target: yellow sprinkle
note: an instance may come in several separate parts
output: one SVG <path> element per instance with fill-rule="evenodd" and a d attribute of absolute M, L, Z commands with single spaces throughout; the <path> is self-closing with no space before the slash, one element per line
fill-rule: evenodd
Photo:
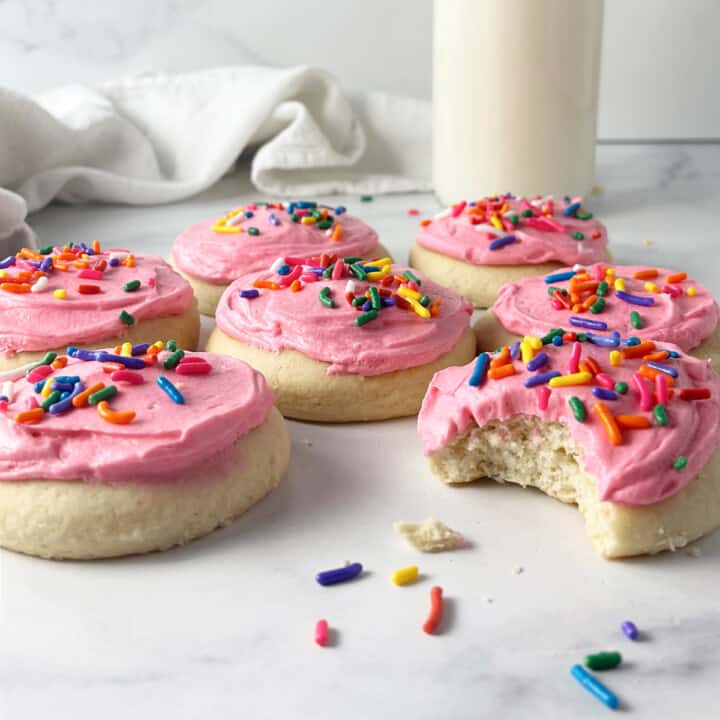
<path fill-rule="evenodd" d="M 389 266 L 385 266 L 384 268 L 378 271 L 374 271 L 367 273 L 368 279 L 376 282 L 381 280 L 389 274 Z"/>
<path fill-rule="evenodd" d="M 646 291 L 655 293 L 659 292 L 659 288 L 655 283 L 651 282 L 647 282 L 643 285 Z"/>
<path fill-rule="evenodd" d="M 592 374 L 588 372 L 579 372 L 551 378 L 549 382 L 550 387 L 554 388 L 559 387 L 564 387 L 584 384 L 588 384 L 592 379 Z"/>
<path fill-rule="evenodd" d="M 47 398 L 52 392 L 52 387 L 54 379 L 49 377 L 44 383 L 40 394 L 43 398 Z"/>
<path fill-rule="evenodd" d="M 407 287 L 401 286 L 397 292 L 400 296 L 408 300 L 419 300 L 422 296 L 422 294 Z"/>
<path fill-rule="evenodd" d="M 688 288 L 687 289 L 687 295 L 693 297 L 697 294 L 696 288 L 694 287 L 690 287 Z"/>
<path fill-rule="evenodd" d="M 416 581 L 418 577 L 418 566 L 409 566 L 392 572 L 391 578 L 392 582 L 397 585 L 405 585 L 410 584 Z"/>
<path fill-rule="evenodd" d="M 525 336 L 528 343 L 533 350 L 539 350 L 543 348 L 543 344 L 541 339 L 533 336 Z"/>
<path fill-rule="evenodd" d="M 162 350 L 164 348 L 165 344 L 162 340 L 157 340 L 159 341 L 155 341 L 153 344 L 158 350 Z"/>
<path fill-rule="evenodd" d="M 612 350 L 609 355 L 611 365 L 616 367 L 622 365 L 622 354 L 617 350 Z"/>
<path fill-rule="evenodd" d="M 622 278 L 617 278 L 614 283 L 614 286 L 615 290 L 625 291 L 625 280 Z"/>
<path fill-rule="evenodd" d="M 128 342 L 126 342 L 122 344 L 120 354 L 127 357 L 132 356 L 132 343 Z"/>
<path fill-rule="evenodd" d="M 505 231 L 501 221 L 500 220 L 497 215 L 493 215 L 490 219 L 491 224 L 496 228 L 501 231 Z"/>
<path fill-rule="evenodd" d="M 245 231 L 242 226 L 232 226 L 226 227 L 221 225 L 217 225 L 212 226 L 212 231 L 216 233 L 223 234 L 241 233 Z"/>
<path fill-rule="evenodd" d="M 300 222 L 303 224 L 307 225 L 312 224 L 316 224 L 316 220 L 314 217 L 306 216 L 301 218 Z"/>
<path fill-rule="evenodd" d="M 605 272 L 606 276 L 613 276 L 617 273 L 616 272 L 615 268 L 611 267 L 605 268 Z"/>
<path fill-rule="evenodd" d="M 60 289 L 56 289 L 53 293 L 54 297 L 58 299 L 65 299 L 67 295 L 66 290 L 61 288 Z"/>
<path fill-rule="evenodd" d="M 425 307 L 415 300 L 410 298 L 406 298 L 407 302 L 409 303 L 416 314 L 421 317 L 426 318 L 430 318 L 431 314 L 429 309 Z"/>
<path fill-rule="evenodd" d="M 525 365 L 533 359 L 534 353 L 531 347 L 527 341 L 527 338 L 523 338 L 520 345 L 521 360 Z"/>
<path fill-rule="evenodd" d="M 7 271 L 3 270 L 0 270 L 0 279 L 5 279 L 8 275 Z"/>
<path fill-rule="evenodd" d="M 375 266 L 380 266 L 389 265 L 392 263 L 392 259 L 388 257 L 382 257 L 384 258 L 374 259 L 372 261 L 372 265 Z"/>

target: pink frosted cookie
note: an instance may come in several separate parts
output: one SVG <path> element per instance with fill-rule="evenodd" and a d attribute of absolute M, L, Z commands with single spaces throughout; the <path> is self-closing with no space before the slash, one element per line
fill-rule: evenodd
<path fill-rule="evenodd" d="M 286 416 L 308 420 L 341 422 L 384 419 L 417 413 L 428 382 L 437 369 L 473 358 L 476 343 L 469 327 L 471 305 L 454 291 L 441 287 L 403 267 L 391 265 L 389 257 L 374 261 L 288 257 L 268 271 L 250 274 L 234 282 L 224 293 L 216 313 L 217 325 L 209 340 L 208 349 L 240 357 L 263 373 L 278 397 L 278 407 Z"/>
<path fill-rule="evenodd" d="M 635 335 L 678 345 L 681 349 L 698 357 L 720 359 L 720 341 L 717 336 L 717 327 L 720 310 L 711 293 L 683 272 L 644 266 L 611 266 L 600 263 L 583 268 L 563 268 L 546 276 L 532 276 L 509 283 L 500 288 L 497 299 L 491 310 L 480 318 L 475 326 L 480 350 L 491 350 L 527 335 L 545 336 L 556 328 L 579 331 L 588 323 L 620 332 L 624 336 Z"/>
<path fill-rule="evenodd" d="M 487 478 L 536 487 L 563 502 L 576 503 L 584 516 L 594 550 L 607 558 L 649 553 L 678 548 L 720 526 L 720 379 L 707 362 L 682 354 L 676 346 L 589 332 L 586 340 L 544 345 L 539 338 L 527 336 L 519 346 L 503 348 L 498 354 L 481 353 L 473 363 L 440 371 L 432 380 L 419 415 L 418 430 L 433 471 L 447 483 L 463 483 Z"/>
<path fill-rule="evenodd" d="M 132 254 L 125 250 L 102 251 L 98 242 L 91 247 L 80 244 L 73 247 L 49 247 L 40 252 L 26 249 L 0 262 L 0 370 L 35 361 L 49 351 L 57 353 L 65 346 L 101 347 L 121 342 L 131 343 L 171 336 L 184 347 L 196 348 L 199 331 L 199 314 L 189 285 L 159 256 Z"/>
<path fill-rule="evenodd" d="M 264 269 L 279 257 L 336 254 L 366 258 L 386 256 L 387 252 L 379 243 L 377 233 L 360 219 L 348 214 L 343 206 L 334 208 L 307 201 L 286 203 L 252 203 L 242 207 L 237 207 L 220 217 L 199 222 L 186 229 L 177 237 L 172 248 L 171 263 L 192 284 L 202 314 L 212 315 L 225 288 L 234 280 L 248 273 Z"/>
<path fill-rule="evenodd" d="M 289 443 L 284 421 L 273 407 L 273 396 L 261 375 L 236 359 L 209 354 L 160 350 L 162 343 L 134 347 L 134 354 L 116 355 L 110 351 L 70 348 L 62 367 L 40 364 L 30 368 L 17 368 L 0 374 L 0 545 L 23 553 L 56 558 L 95 558 L 162 550 L 204 535 L 243 512 L 277 485 L 288 464 Z"/>
<path fill-rule="evenodd" d="M 604 226 L 585 209 L 581 198 L 558 200 L 543 198 L 526 199 L 508 194 L 469 202 L 463 201 L 440 213 L 433 220 L 423 220 L 410 256 L 410 263 L 435 281 L 453 288 L 470 299 L 478 308 L 491 305 L 499 288 L 503 283 L 529 275 L 550 272 L 564 265 L 599 262 L 607 259 L 607 234 Z"/>

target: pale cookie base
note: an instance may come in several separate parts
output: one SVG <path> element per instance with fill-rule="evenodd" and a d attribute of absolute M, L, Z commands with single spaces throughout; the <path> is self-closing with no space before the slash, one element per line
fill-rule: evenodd
<path fill-rule="evenodd" d="M 435 372 L 446 367 L 467 364 L 475 356 L 475 338 L 469 326 L 453 349 L 426 365 L 374 376 L 365 376 L 350 374 L 327 374 L 328 363 L 316 360 L 297 351 L 289 350 L 274 352 L 261 349 L 245 344 L 229 336 L 216 327 L 208 339 L 207 350 L 240 358 L 262 373 L 275 394 L 277 407 L 286 417 L 321 422 L 351 422 L 380 420 L 413 415 L 418 412 L 429 382 Z"/>
<path fill-rule="evenodd" d="M 432 280 L 440 284 L 453 289 L 463 295 L 478 308 L 488 308 L 494 303 L 500 288 L 503 284 L 529 276 L 550 274 L 565 265 L 555 262 L 525 265 L 476 265 L 444 255 L 420 246 L 416 241 L 411 250 L 409 260 L 410 266 L 418 270 Z"/>
<path fill-rule="evenodd" d="M 595 552 L 607 558 L 617 558 L 678 549 L 720 526 L 720 450 L 716 451 L 701 473 L 679 492 L 663 501 L 648 506 L 631 506 L 602 502 L 598 498 L 596 480 L 579 466 L 582 450 L 572 438 L 567 427 L 557 422 L 545 422 L 533 416 L 518 415 L 505 422 L 492 422 L 482 428 L 474 427 L 443 449 L 430 456 L 431 470 L 446 483 L 464 483 L 488 478 L 536 488 L 565 503 L 575 503 L 585 518 L 587 532 Z"/>
<path fill-rule="evenodd" d="M 476 336 L 478 347 L 478 352 L 491 352 L 503 346 L 511 344 L 522 338 L 505 329 L 490 309 L 480 316 L 473 326 Z M 701 359 L 710 358 L 715 368 L 720 371 L 720 325 L 713 334 L 697 347 L 687 353 Z"/>
<path fill-rule="evenodd" d="M 198 342 L 200 329 L 200 320 L 197 305 L 194 301 L 186 312 L 180 315 L 161 317 L 141 321 L 131 326 L 120 336 L 110 337 L 90 343 L 81 343 L 73 342 L 71 337 L 61 348 L 51 348 L 41 351 L 30 351 L 20 352 L 13 355 L 7 355 L 0 353 L 0 372 L 29 363 L 38 361 L 50 350 L 63 355 L 69 345 L 90 349 L 114 347 L 124 342 L 138 343 L 174 339 L 179 347 L 190 350 L 196 350 Z"/>
<path fill-rule="evenodd" d="M 203 469 L 200 477 L 180 479 L 177 483 L 156 485 L 129 484 L 121 486 L 44 480 L 18 481 L 0 481 L 0 546 L 27 554 L 56 559 L 91 559 L 143 553 L 168 549 L 207 534 L 244 512 L 278 485 L 288 466 L 290 444 L 286 423 L 274 407 L 265 422 L 237 441 L 228 462 L 215 473 Z"/>
<path fill-rule="evenodd" d="M 196 298 L 197 298 L 199 310 L 201 314 L 214 317 L 216 308 L 222 295 L 228 286 L 228 284 L 215 284 L 195 276 L 189 274 L 178 268 L 171 255 L 168 259 L 168 262 L 178 274 L 182 276 L 192 286 Z M 366 256 L 372 258 L 387 257 L 391 257 L 386 249 L 382 244 L 378 244 L 374 250 Z"/>

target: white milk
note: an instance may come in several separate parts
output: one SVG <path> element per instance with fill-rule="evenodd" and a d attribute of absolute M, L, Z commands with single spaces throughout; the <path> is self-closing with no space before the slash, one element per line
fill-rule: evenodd
<path fill-rule="evenodd" d="M 444 204 L 508 191 L 519 194 L 585 195 L 592 188 L 593 178 L 603 0 L 434 0 L 433 172 L 435 192 Z"/>

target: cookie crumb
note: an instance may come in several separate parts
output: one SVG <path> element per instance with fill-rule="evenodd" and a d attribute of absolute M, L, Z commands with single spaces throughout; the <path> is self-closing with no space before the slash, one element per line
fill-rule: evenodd
<path fill-rule="evenodd" d="M 652 241 L 648 239 L 644 239 L 643 241 L 643 245 L 647 247 L 651 246 L 652 245 Z"/>
<path fill-rule="evenodd" d="M 687 555 L 696 558 L 700 557 L 702 553 L 700 547 L 695 545 L 688 547 L 685 551 Z"/>
<path fill-rule="evenodd" d="M 416 549 L 422 552 L 439 552 L 457 549 L 462 547 L 466 544 L 463 535 L 451 529 L 442 523 L 430 518 L 421 523 L 399 522 L 394 523 L 394 530 L 402 535 L 406 541 Z"/>
<path fill-rule="evenodd" d="M 600 184 L 596 184 L 592 186 L 591 190 L 591 194 L 598 195 L 605 193 L 604 192 L 604 186 Z"/>
<path fill-rule="evenodd" d="M 524 567 L 519 565 L 515 565 L 512 570 L 513 574 L 518 575 L 522 574 L 524 571 Z"/>

